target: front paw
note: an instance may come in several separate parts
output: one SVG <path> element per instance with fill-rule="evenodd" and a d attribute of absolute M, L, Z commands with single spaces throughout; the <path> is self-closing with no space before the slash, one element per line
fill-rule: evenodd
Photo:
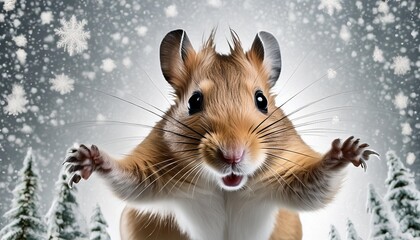
<path fill-rule="evenodd" d="M 356 167 L 360 166 L 366 170 L 367 169 L 367 165 L 366 161 L 369 159 L 370 155 L 374 155 L 379 157 L 378 153 L 372 150 L 366 149 L 370 146 L 366 143 L 360 144 L 360 139 L 356 139 L 352 136 L 350 137 L 342 143 L 340 139 L 335 139 L 332 143 L 332 147 L 330 151 L 325 155 L 324 160 L 330 167 L 334 168 L 342 166 L 346 166 L 350 162 Z"/>
<path fill-rule="evenodd" d="M 66 168 L 66 170 L 69 175 L 67 180 L 70 187 L 72 187 L 73 183 L 77 183 L 82 179 L 88 179 L 94 171 L 103 167 L 104 165 L 104 159 L 101 155 L 99 150 L 94 144 L 89 148 L 82 144 L 78 147 L 74 147 L 69 149 L 66 157 L 63 163 Z"/>

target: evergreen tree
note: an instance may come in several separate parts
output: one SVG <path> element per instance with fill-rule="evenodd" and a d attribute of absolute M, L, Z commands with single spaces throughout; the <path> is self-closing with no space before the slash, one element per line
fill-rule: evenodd
<path fill-rule="evenodd" d="M 362 240 L 358 235 L 355 229 L 354 225 L 350 219 L 347 219 L 347 240 Z"/>
<path fill-rule="evenodd" d="M 8 219 L 8 223 L 0 232 L 1 240 L 19 240 L 23 239 L 30 240 L 38 240 L 45 239 L 45 225 L 37 211 L 39 206 L 39 198 L 37 192 L 39 188 L 39 177 L 33 157 L 31 148 L 29 149 L 23 163 L 23 167 L 19 173 L 19 182 L 13 192 L 14 197 L 12 201 L 12 208 L 4 215 Z"/>
<path fill-rule="evenodd" d="M 369 184 L 368 200 L 367 205 L 367 209 L 371 214 L 371 224 L 370 235 L 369 239 L 378 240 L 393 240 L 398 239 L 396 231 L 395 226 L 390 220 L 387 209 L 383 201 L 376 191 L 373 185 Z"/>
<path fill-rule="evenodd" d="M 408 234 L 412 237 L 420 238 L 420 194 L 416 187 L 414 176 L 402 163 L 394 151 L 388 151 L 387 154 L 388 175 L 386 182 L 388 189 L 385 199 L 390 203 L 391 209 L 396 219 L 400 226 L 400 232 Z"/>
<path fill-rule="evenodd" d="M 329 234 L 329 239 L 332 240 L 341 240 L 341 238 L 338 232 L 338 231 L 334 225 L 331 225 L 331 228 Z"/>
<path fill-rule="evenodd" d="M 90 228 L 90 240 L 110 240 L 110 237 L 107 231 L 108 226 L 104 218 L 99 205 L 96 205 L 96 206 L 91 217 Z"/>
<path fill-rule="evenodd" d="M 67 183 L 67 177 L 66 172 L 62 171 L 57 182 L 56 181 L 57 195 L 49 211 L 48 212 L 47 217 L 48 230 L 47 235 L 49 240 L 72 240 L 87 239 L 87 237 L 84 230 L 81 226 L 87 225 L 83 222 L 75 194 L 76 188 L 70 188 Z"/>

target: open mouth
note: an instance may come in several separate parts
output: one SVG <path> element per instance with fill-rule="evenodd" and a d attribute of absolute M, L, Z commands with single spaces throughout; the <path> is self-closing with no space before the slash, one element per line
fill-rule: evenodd
<path fill-rule="evenodd" d="M 244 176 L 236 175 L 233 173 L 231 173 L 231 174 L 222 178 L 223 183 L 227 186 L 231 187 L 235 187 L 239 185 L 242 181 L 243 177 Z"/>

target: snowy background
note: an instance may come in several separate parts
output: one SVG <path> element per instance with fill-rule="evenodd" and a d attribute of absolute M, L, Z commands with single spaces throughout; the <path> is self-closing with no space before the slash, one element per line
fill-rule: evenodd
<path fill-rule="evenodd" d="M 110 94 L 141 104 L 138 98 L 165 110 L 170 105 L 163 95 L 169 98 L 171 90 L 160 72 L 158 48 L 166 32 L 180 28 L 186 30 L 194 47 L 198 49 L 213 27 L 217 27 L 217 51 L 224 52 L 228 50 L 229 27 L 237 32 L 245 48 L 249 48 L 257 32 L 261 30 L 269 31 L 277 37 L 282 51 L 283 69 L 279 80 L 273 92 L 278 94 L 277 104 L 281 104 L 304 88 L 309 86 L 284 106 L 287 113 L 311 103 L 291 117 L 297 128 L 308 143 L 319 151 L 325 151 L 335 137 L 358 136 L 383 156 L 387 150 L 394 149 L 416 175 L 417 185 L 420 186 L 420 121 L 419 28 L 420 10 L 415 0 L 363 1 L 326 0 L 270 1 L 209 0 L 205 1 L 106 1 L 100 0 L 78 1 L 50 1 L 0 0 L 0 216 L 8 210 L 17 174 L 28 148 L 32 146 L 42 178 L 41 213 L 46 213 L 54 195 L 54 185 L 67 148 L 74 143 L 94 143 L 116 156 L 128 153 L 149 131 L 126 123 L 152 124 L 158 120 L 155 116 L 108 95 Z M 334 223 L 343 237 L 347 216 L 353 221 L 360 235 L 366 240 L 369 232 L 369 220 L 365 207 L 369 182 L 373 183 L 381 194 L 385 191 L 384 182 L 387 170 L 385 161 L 371 160 L 366 174 L 360 169 L 351 168 L 343 188 L 334 203 L 324 210 L 302 214 L 305 239 L 327 239 L 330 224 Z M 114 240 L 118 238 L 118 217 L 123 206 L 95 176 L 91 181 L 79 183 L 78 201 L 87 218 L 95 205 L 99 203 L 110 226 L 109 230 Z M 6 219 L 0 218 L 0 227 Z"/>

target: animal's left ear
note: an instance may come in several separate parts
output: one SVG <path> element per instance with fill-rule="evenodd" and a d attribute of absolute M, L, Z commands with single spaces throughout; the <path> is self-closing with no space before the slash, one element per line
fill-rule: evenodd
<path fill-rule="evenodd" d="M 256 36 L 249 52 L 255 58 L 262 63 L 269 73 L 269 77 L 268 82 L 269 80 L 270 87 L 273 87 L 278 79 L 281 71 L 281 55 L 279 45 L 277 41 L 274 36 L 270 33 L 264 31 L 260 31 Z"/>

